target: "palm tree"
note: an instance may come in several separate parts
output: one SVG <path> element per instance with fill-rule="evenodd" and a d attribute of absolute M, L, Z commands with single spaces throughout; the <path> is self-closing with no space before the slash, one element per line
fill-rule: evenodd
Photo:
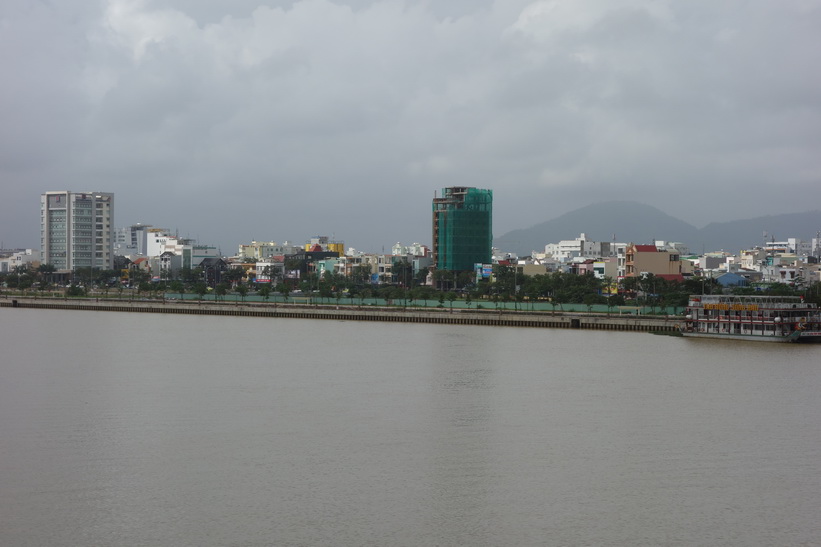
<path fill-rule="evenodd" d="M 40 276 L 41 280 L 41 284 L 43 283 L 50 284 L 52 281 L 52 276 L 56 271 L 56 267 L 50 264 L 41 264 L 38 268 L 38 272 Z"/>

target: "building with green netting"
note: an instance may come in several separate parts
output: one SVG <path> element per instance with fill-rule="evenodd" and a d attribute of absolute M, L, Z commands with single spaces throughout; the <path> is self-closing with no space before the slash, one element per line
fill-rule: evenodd
<path fill-rule="evenodd" d="M 454 271 L 473 271 L 475 264 L 490 264 L 492 256 L 492 190 L 480 189 L 469 187 L 450 187 L 442 189 L 442 197 L 434 197 L 432 206 L 433 212 L 433 255 L 436 269 Z"/>

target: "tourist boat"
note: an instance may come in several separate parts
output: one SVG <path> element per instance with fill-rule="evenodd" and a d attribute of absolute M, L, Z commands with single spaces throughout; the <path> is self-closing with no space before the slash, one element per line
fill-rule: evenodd
<path fill-rule="evenodd" d="M 684 323 L 679 327 L 683 336 L 691 337 L 778 342 L 821 342 L 821 312 L 816 304 L 806 303 L 801 297 L 779 296 L 696 295 L 692 295 L 689 300 Z"/>

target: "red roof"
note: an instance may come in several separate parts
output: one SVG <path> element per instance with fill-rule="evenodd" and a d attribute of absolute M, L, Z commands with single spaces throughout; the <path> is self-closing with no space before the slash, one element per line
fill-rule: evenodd
<path fill-rule="evenodd" d="M 676 281 L 681 282 L 684 278 L 682 274 L 656 274 L 655 277 L 663 278 L 664 279 L 668 281 Z"/>
<path fill-rule="evenodd" d="M 658 252 L 658 251 L 655 245 L 635 245 L 635 248 L 636 252 Z"/>

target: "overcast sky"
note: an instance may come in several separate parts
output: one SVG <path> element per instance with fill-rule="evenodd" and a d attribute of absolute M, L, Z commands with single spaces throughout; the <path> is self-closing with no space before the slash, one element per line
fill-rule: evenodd
<path fill-rule="evenodd" d="M 821 0 L 455 0 L 439 1 L 385 0 L 4 0 L 0 5 L 0 242 L 7 247 L 39 247 L 39 195 L 47 190 L 114 191 L 117 227 L 140 222 L 173 229 L 230 253 L 251 240 L 301 243 L 315 235 L 328 235 L 364 251 L 380 251 L 396 242 L 430 244 L 431 199 L 443 186 L 466 185 L 494 190 L 494 234 L 525 228 L 595 202 L 621 199 L 642 201 L 693 224 L 819 209 L 821 194 Z"/>

